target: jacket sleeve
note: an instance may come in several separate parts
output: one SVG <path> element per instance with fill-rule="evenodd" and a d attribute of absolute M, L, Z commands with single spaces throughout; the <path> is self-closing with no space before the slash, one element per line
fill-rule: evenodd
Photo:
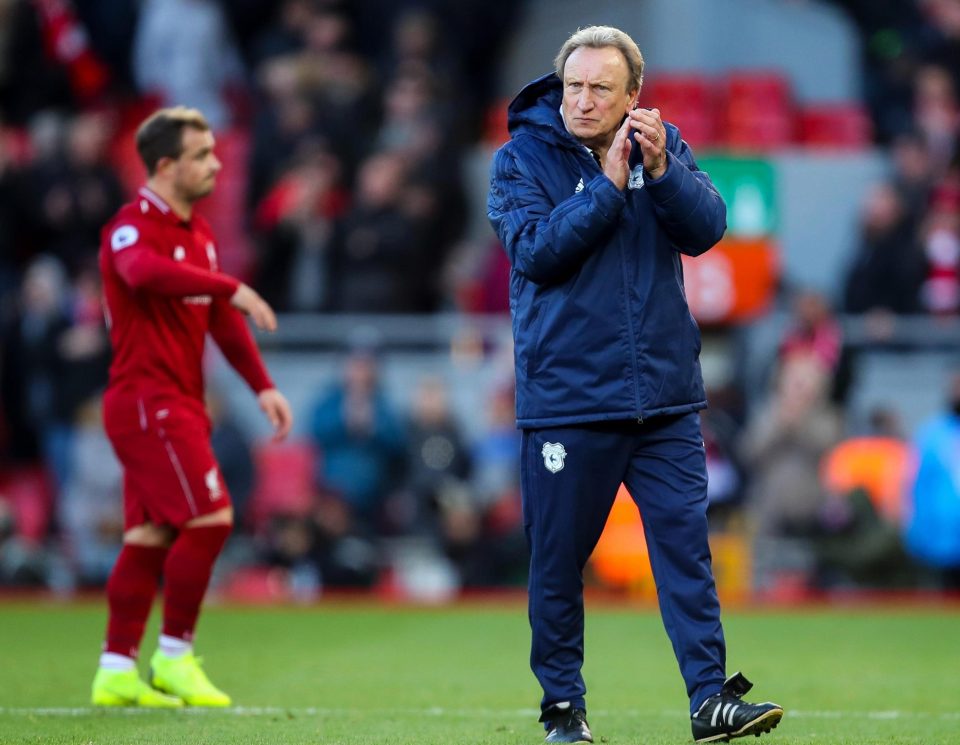
<path fill-rule="evenodd" d="M 582 190 L 555 206 L 522 161 L 507 146 L 497 151 L 492 164 L 490 189 L 488 197 L 488 218 L 506 250 L 514 270 L 536 284 L 547 284 L 563 280 L 578 269 L 595 249 L 604 233 L 617 223 L 626 198 L 607 177 L 601 174 L 585 184 Z"/>
<path fill-rule="evenodd" d="M 229 363 L 256 394 L 275 386 L 269 375 L 245 318 L 239 311 L 230 305 L 228 300 L 221 298 L 215 298 L 211 305 L 209 324 L 209 333 Z"/>
<path fill-rule="evenodd" d="M 694 256 L 704 253 L 721 239 L 726 229 L 726 205 L 707 174 L 698 169 L 691 150 L 674 127 L 668 126 L 668 136 L 672 144 L 667 151 L 668 166 L 666 171 L 659 179 L 646 181 L 645 185 L 652 200 L 658 221 L 679 252 Z"/>

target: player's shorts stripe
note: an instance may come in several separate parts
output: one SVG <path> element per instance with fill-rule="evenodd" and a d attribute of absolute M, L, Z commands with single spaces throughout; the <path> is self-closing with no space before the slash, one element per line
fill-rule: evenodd
<path fill-rule="evenodd" d="M 195 500 L 179 459 L 175 452 L 171 443 L 166 439 L 164 443 L 171 462 L 176 472 L 185 496 L 188 502 L 191 512 L 195 516 L 198 514 Z"/>

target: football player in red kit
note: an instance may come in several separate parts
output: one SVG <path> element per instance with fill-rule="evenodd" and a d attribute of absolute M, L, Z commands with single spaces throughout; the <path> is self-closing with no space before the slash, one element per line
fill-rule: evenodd
<path fill-rule="evenodd" d="M 207 333 L 254 392 L 278 439 L 286 436 L 292 425 L 291 408 L 270 378 L 243 315 L 248 315 L 259 329 L 273 331 L 277 322 L 271 307 L 250 287 L 219 271 L 216 242 L 208 224 L 193 212 L 193 203 L 212 192 L 221 164 L 214 153 L 214 137 L 201 112 L 180 107 L 157 111 L 140 125 L 135 144 L 150 176 L 134 201 L 124 206 L 102 231 L 100 262 L 113 357 L 103 408 L 106 432 L 123 467 L 125 527 L 122 549 L 107 584 L 109 616 L 104 647 L 92 688 L 92 703 L 107 706 L 229 706 L 232 700 L 210 682 L 192 651 L 193 633 L 213 566 L 232 528 L 232 504 L 210 445 L 211 425 L 203 402 L 202 354 Z M 158 649 L 151 659 L 149 686 L 137 674 L 136 661 L 143 631 L 162 576 L 163 580 L 163 620 Z"/>

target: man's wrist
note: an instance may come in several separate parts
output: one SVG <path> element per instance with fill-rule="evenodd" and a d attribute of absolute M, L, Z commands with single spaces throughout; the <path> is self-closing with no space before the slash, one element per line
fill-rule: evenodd
<path fill-rule="evenodd" d="M 664 176 L 668 168 L 668 161 L 666 157 L 661 165 L 653 169 L 647 169 L 645 166 L 644 169 L 649 176 L 654 180 L 658 180 Z"/>
<path fill-rule="evenodd" d="M 604 172 L 604 176 L 608 179 L 613 186 L 620 191 L 623 191 L 626 187 L 627 183 L 627 179 L 623 179 L 623 184 L 618 183 L 618 179 L 608 173 Z"/>

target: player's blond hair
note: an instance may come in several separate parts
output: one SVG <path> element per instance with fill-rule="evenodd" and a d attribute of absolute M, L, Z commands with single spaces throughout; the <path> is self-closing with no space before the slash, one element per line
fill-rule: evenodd
<path fill-rule="evenodd" d="M 566 40 L 555 58 L 556 75 L 563 81 L 565 63 L 570 55 L 577 49 L 583 47 L 596 48 L 613 47 L 622 53 L 628 68 L 628 91 L 635 90 L 639 91 L 643 81 L 644 59 L 637 45 L 631 37 L 620 29 L 608 26 L 587 26 L 577 30 Z"/>
<path fill-rule="evenodd" d="M 141 123 L 136 133 L 135 139 L 138 152 L 149 174 L 154 175 L 159 161 L 165 157 L 175 159 L 179 158 L 183 151 L 183 132 L 187 127 L 205 132 L 211 129 L 208 122 L 199 110 L 182 106 L 157 110 Z"/>

